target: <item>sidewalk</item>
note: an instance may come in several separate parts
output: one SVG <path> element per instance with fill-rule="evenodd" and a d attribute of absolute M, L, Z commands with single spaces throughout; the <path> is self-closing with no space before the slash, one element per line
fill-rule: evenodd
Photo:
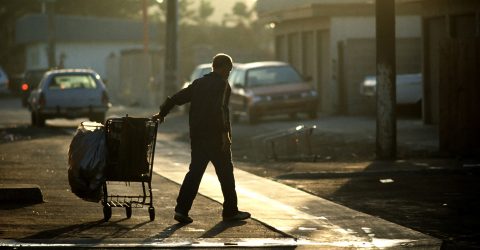
<path fill-rule="evenodd" d="M 442 241 L 373 216 L 361 213 L 274 181 L 256 176 L 237 168 L 235 172 L 237 191 L 239 198 L 239 209 L 251 212 L 253 218 L 277 230 L 285 233 L 299 240 L 299 244 L 320 247 L 384 248 L 393 247 L 416 247 L 424 249 L 439 249 Z M 154 170 L 163 176 L 177 183 L 181 183 L 188 168 L 189 153 L 181 143 L 159 139 L 160 147 L 169 148 L 168 157 L 163 156 L 157 151 L 156 162 Z M 220 186 L 216 177 L 213 167 L 209 166 L 200 186 L 199 193 L 219 202 L 223 201 Z"/>

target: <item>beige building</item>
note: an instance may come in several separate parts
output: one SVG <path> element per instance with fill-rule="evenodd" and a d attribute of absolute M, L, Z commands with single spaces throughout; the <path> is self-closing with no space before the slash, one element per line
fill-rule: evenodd
<path fill-rule="evenodd" d="M 480 156 L 480 72 L 480 0 L 396 0 L 396 36 L 397 74 L 418 72 L 422 72 L 423 82 L 422 114 L 424 123 L 438 125 L 439 131 L 440 151 L 450 155 Z M 276 52 L 277 59 L 287 61 L 295 65 L 303 74 L 312 76 L 322 98 L 321 109 L 326 112 L 341 112 L 351 114 L 367 113 L 376 107 L 358 94 L 358 85 L 364 75 L 375 75 L 375 31 L 374 0 L 258 0 L 257 7 L 260 19 L 274 28 Z"/>
<path fill-rule="evenodd" d="M 299 0 L 295 1 L 279 0 L 258 0 L 257 5 L 259 19 L 274 28 L 276 59 L 289 62 L 295 66 L 303 75 L 312 77 L 313 83 L 321 95 L 320 110 L 327 113 L 362 114 L 374 114 L 374 100 L 360 95 L 360 84 L 364 77 L 370 75 L 375 75 L 375 24 L 374 1 L 354 0 Z M 396 28 L 397 44 L 397 73 L 419 73 L 421 69 L 421 21 L 418 4 L 403 1 L 397 8 Z"/>

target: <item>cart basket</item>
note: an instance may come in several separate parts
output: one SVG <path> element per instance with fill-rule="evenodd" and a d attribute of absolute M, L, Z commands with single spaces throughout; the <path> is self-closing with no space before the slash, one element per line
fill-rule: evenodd
<path fill-rule="evenodd" d="M 147 118 L 133 118 L 128 116 L 120 118 L 111 118 L 106 121 L 106 126 L 107 148 L 108 152 L 107 156 L 106 177 L 106 181 L 145 182 L 151 182 L 152 169 L 157 127 L 158 123 Z"/>

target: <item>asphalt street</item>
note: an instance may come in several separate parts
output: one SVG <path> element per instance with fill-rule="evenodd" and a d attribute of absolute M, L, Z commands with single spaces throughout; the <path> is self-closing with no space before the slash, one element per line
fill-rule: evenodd
<path fill-rule="evenodd" d="M 432 152 L 436 142 L 435 128 L 419 126 L 420 122 L 409 118 L 399 122 L 400 147 L 406 149 L 404 158 L 394 162 L 374 162 L 371 152 L 374 119 L 366 117 L 332 117 L 322 116 L 317 120 L 307 120 L 301 117 L 295 120 L 279 117 L 267 119 L 256 125 L 250 125 L 242 121 L 234 126 L 234 146 L 233 151 L 236 167 L 248 173 L 292 187 L 303 192 L 341 205 L 362 213 L 383 219 L 443 241 L 443 248 L 473 248 L 480 244 L 478 240 L 478 187 L 477 181 L 479 164 L 473 159 L 456 159 L 440 158 Z M 2 117 L 0 124 L 0 178 L 3 184 L 33 183 L 41 187 L 46 202 L 34 205 L 18 204 L 0 205 L 1 221 L 0 237 L 4 243 L 14 239 L 32 243 L 59 243 L 89 246 L 102 243 L 106 247 L 116 245 L 112 238 L 130 246 L 162 247 L 169 246 L 252 246 L 317 247 L 326 245 L 312 245 L 308 238 L 302 238 L 288 230 L 272 227 L 258 216 L 244 223 L 230 225 L 221 222 L 219 201 L 207 194 L 199 195 L 192 213 L 196 223 L 186 226 L 178 226 L 172 218 L 173 205 L 178 189 L 178 179 L 162 177 L 162 170 L 154 178 L 154 190 L 157 219 L 149 223 L 146 209 L 134 210 L 131 219 L 125 220 L 125 211 L 115 210 L 111 222 L 103 224 L 101 206 L 79 200 L 70 192 L 65 174 L 68 145 L 76 127 L 83 119 L 71 120 L 59 119 L 48 121 L 46 128 L 30 128 L 29 123 L 29 113 L 20 107 L 17 99 L 0 99 L 0 110 Z M 279 130 L 294 127 L 299 124 L 318 126 L 314 136 L 316 162 L 295 159 L 287 161 L 259 160 L 253 157 L 248 138 L 273 130 Z M 159 144 L 156 159 L 167 160 L 185 167 L 188 162 L 187 116 L 173 113 L 159 129 Z M 155 109 L 117 107 L 111 109 L 110 116 L 120 116 L 127 113 L 131 116 L 148 116 L 154 113 Z M 314 227 L 301 227 L 308 231 Z M 119 185 L 117 189 L 122 190 L 126 187 Z"/>

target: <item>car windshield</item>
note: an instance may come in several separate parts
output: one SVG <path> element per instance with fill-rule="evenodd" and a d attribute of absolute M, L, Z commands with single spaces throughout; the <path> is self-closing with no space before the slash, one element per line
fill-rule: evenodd
<path fill-rule="evenodd" d="M 207 74 L 211 72 L 211 67 L 206 67 L 202 68 L 199 68 L 195 69 L 190 78 L 190 81 L 193 82 L 194 80 L 199 78 L 206 74 Z"/>
<path fill-rule="evenodd" d="M 53 77 L 53 78 L 49 85 L 49 89 L 76 89 L 80 88 L 89 89 L 93 89 L 97 86 L 95 81 L 91 75 L 60 75 Z"/>
<path fill-rule="evenodd" d="M 303 81 L 300 76 L 292 67 L 288 66 L 276 66 L 274 67 L 264 67 L 252 69 L 247 72 L 247 85 L 250 87 L 256 87 L 273 85 L 295 83 L 299 83 Z"/>

